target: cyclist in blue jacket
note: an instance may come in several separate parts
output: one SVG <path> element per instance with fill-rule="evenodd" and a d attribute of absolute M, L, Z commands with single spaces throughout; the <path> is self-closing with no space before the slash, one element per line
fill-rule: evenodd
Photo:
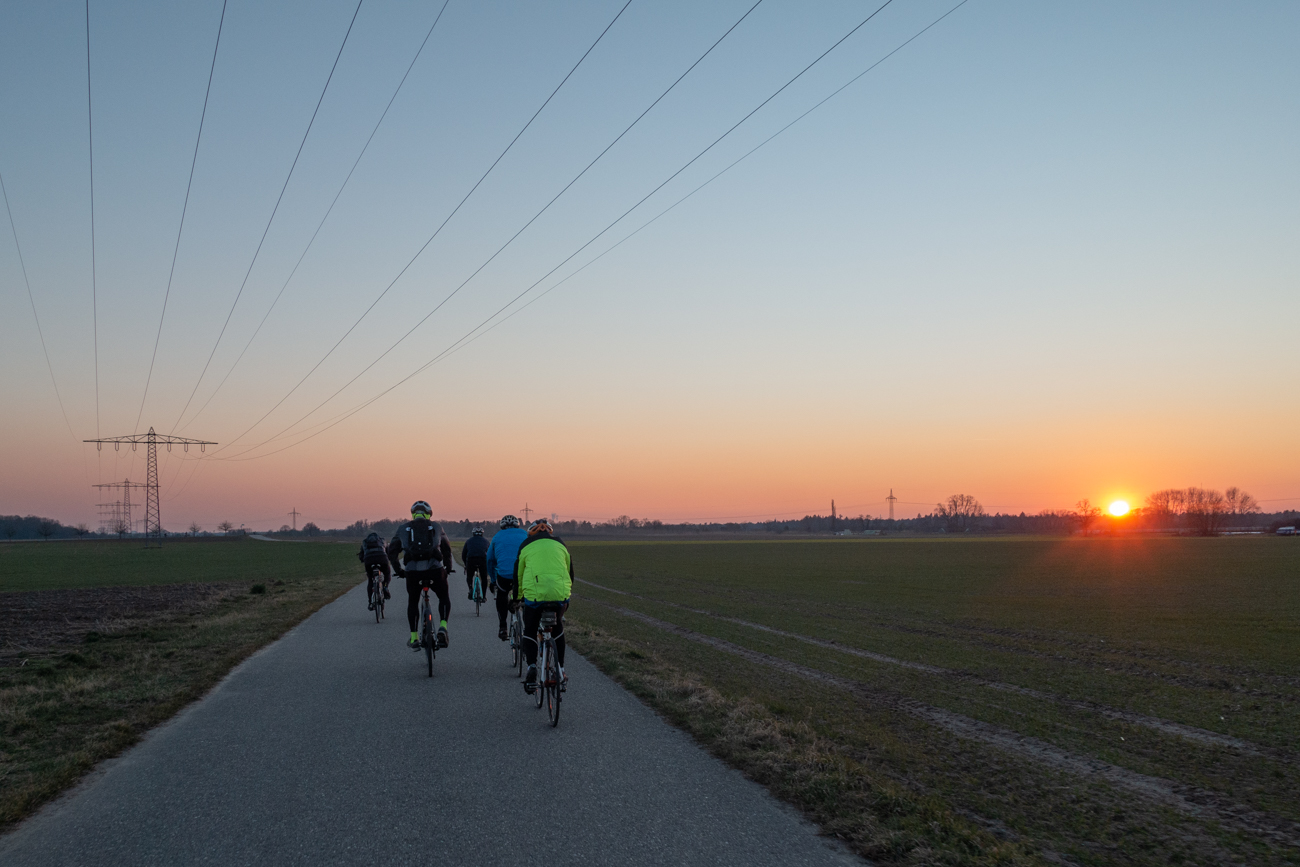
<path fill-rule="evenodd" d="M 516 564 L 519 548 L 527 538 L 527 533 L 522 527 L 520 519 L 513 515 L 505 515 L 500 522 L 500 529 L 491 539 L 486 556 L 489 590 L 495 593 L 496 607 L 499 619 L 499 638 L 505 641 L 508 637 L 506 622 L 511 597 L 517 595 L 517 583 L 515 575 Z"/>

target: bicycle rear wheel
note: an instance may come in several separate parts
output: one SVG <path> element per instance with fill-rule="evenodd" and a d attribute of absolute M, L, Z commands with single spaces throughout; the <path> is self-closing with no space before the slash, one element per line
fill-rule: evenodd
<path fill-rule="evenodd" d="M 553 647 L 548 654 L 545 677 L 546 705 L 549 719 L 552 727 L 558 726 L 561 698 L 558 666 Z"/>
<path fill-rule="evenodd" d="M 372 608 L 375 614 L 376 623 L 380 621 L 383 615 L 382 608 L 383 604 L 382 589 L 376 581 L 375 587 L 371 592 L 371 598 Z"/>
<path fill-rule="evenodd" d="M 545 696 L 545 690 L 543 676 L 545 665 L 546 656 L 548 649 L 544 640 L 539 645 L 539 651 L 537 659 L 537 667 L 534 693 L 535 705 L 538 709 L 543 705 Z"/>

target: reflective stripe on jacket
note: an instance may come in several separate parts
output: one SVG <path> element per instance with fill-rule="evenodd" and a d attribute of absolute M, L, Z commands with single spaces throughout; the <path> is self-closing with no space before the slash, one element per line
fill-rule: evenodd
<path fill-rule="evenodd" d="M 562 601 L 570 599 L 573 573 L 571 557 L 564 543 L 553 536 L 535 536 L 530 538 L 520 547 L 516 567 L 516 574 L 519 580 L 518 595 L 526 601 L 539 602 Z"/>

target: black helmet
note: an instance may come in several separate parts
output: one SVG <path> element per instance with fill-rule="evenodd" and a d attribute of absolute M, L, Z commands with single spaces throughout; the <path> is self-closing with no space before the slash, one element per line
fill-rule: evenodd
<path fill-rule="evenodd" d="M 472 535 L 477 536 L 481 536 L 485 533 L 481 526 L 475 526 L 472 531 Z"/>
<path fill-rule="evenodd" d="M 413 517 L 418 517 L 422 516 L 426 518 L 431 518 L 432 512 L 430 505 L 426 501 L 420 500 L 413 504 L 410 511 Z"/>
<path fill-rule="evenodd" d="M 505 515 L 498 524 L 502 529 L 511 528 L 517 528 L 521 526 L 521 521 L 517 516 L 511 515 Z"/>
<path fill-rule="evenodd" d="M 376 541 L 380 541 L 380 535 L 376 532 L 372 531 L 365 537 L 365 541 L 369 542 Z"/>

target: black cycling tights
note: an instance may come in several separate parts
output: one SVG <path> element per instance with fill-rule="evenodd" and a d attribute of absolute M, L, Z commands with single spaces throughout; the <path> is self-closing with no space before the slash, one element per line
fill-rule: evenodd
<path fill-rule="evenodd" d="M 412 632 L 418 632 L 420 596 L 422 583 L 427 583 L 438 599 L 439 620 L 446 620 L 451 608 L 446 574 L 441 568 L 422 572 L 406 572 L 406 581 L 408 596 L 408 607 L 407 611 L 409 627 Z"/>
<path fill-rule="evenodd" d="M 499 620 L 499 628 L 504 631 L 507 627 L 507 620 L 510 597 L 515 588 L 516 580 L 498 578 L 496 582 L 497 588 L 495 602 Z"/>
<path fill-rule="evenodd" d="M 535 638 L 537 634 L 543 608 L 524 605 L 523 612 L 524 646 L 526 661 L 529 666 L 536 665 L 538 653 L 538 646 Z M 555 607 L 549 610 L 557 610 L 557 621 L 554 630 L 558 662 L 561 667 L 564 663 L 566 642 L 564 636 L 564 628 L 563 613 L 567 610 L 568 601 L 561 603 L 552 603 Z"/>

